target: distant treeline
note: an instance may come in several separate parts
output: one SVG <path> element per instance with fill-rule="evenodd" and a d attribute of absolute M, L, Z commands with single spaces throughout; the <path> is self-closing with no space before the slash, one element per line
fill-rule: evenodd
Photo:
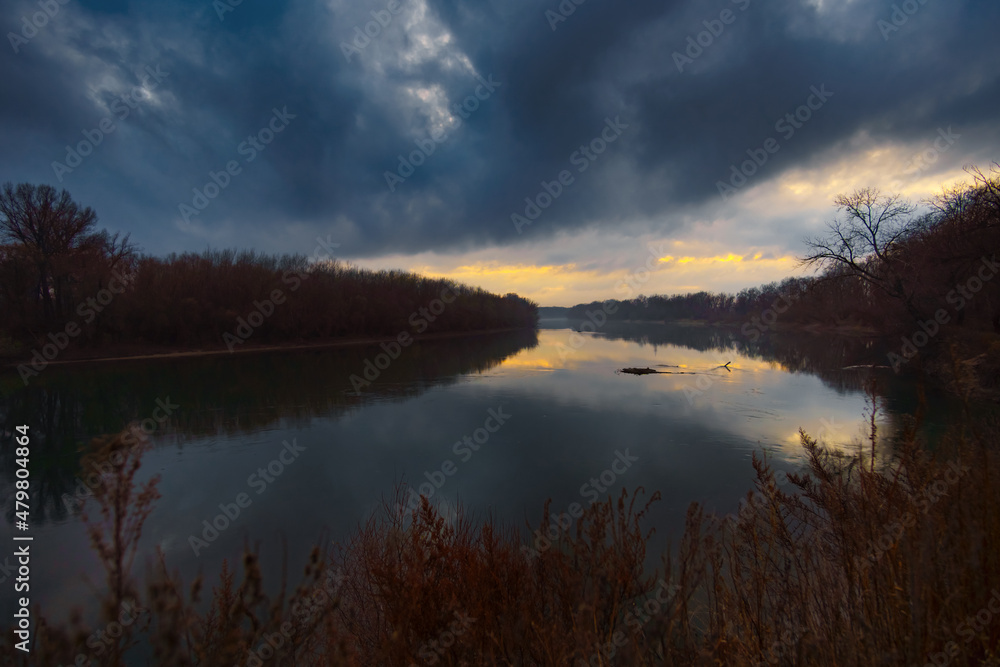
<path fill-rule="evenodd" d="M 0 338 L 7 337 L 7 345 L 60 344 L 71 338 L 76 345 L 130 344 L 224 346 L 362 337 L 535 327 L 538 305 L 515 294 L 498 295 L 447 280 L 427 278 L 401 271 L 376 271 L 353 267 L 329 258 L 313 261 L 303 255 L 275 256 L 248 251 L 221 250 L 156 257 L 140 254 L 126 237 L 94 231 L 96 216 L 90 208 L 80 210 L 65 191 L 57 195 L 51 186 L 5 185 L 0 195 Z"/>
<path fill-rule="evenodd" d="M 780 321 L 780 325 L 865 326 L 886 334 L 906 334 L 919 330 L 934 338 L 938 327 L 1000 332 L 1000 268 L 996 254 L 1000 246 L 1000 166 L 995 165 L 989 173 L 970 168 L 973 183 L 954 188 L 928 202 L 931 211 L 918 216 L 915 207 L 897 196 L 881 194 L 876 188 L 865 188 L 835 199 L 841 217 L 831 223 L 825 236 L 808 241 L 809 252 L 802 263 L 822 269 L 815 277 L 788 278 L 780 282 L 746 289 L 734 295 L 702 292 L 670 296 L 642 296 L 629 300 L 580 304 L 569 309 L 568 317 L 584 319 L 604 306 L 610 320 L 669 321 L 688 319 L 735 323 L 766 315 L 764 322 Z"/>
<path fill-rule="evenodd" d="M 723 293 L 701 292 L 667 296 L 662 295 L 642 296 L 628 300 L 615 300 L 576 305 L 568 309 L 567 316 L 573 319 L 587 319 L 587 314 L 606 306 L 611 320 L 652 321 L 701 320 L 715 322 L 738 320 L 763 311 L 784 295 L 793 300 L 813 282 L 807 278 L 788 278 L 779 283 L 774 282 L 758 287 L 747 288 L 735 295 Z"/>

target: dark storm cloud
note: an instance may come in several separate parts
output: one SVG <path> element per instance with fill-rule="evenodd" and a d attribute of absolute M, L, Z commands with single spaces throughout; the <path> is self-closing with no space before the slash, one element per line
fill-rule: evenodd
<path fill-rule="evenodd" d="M 763 182 L 863 132 L 874 140 L 921 141 L 941 126 L 977 127 L 996 138 L 1000 46 L 992 33 L 1000 18 L 997 2 L 928 0 L 890 32 L 894 3 L 744 0 L 703 3 L 588 0 L 551 27 L 558 1 L 507 3 L 401 1 L 402 13 L 388 13 L 386 0 L 363 3 L 241 3 L 225 12 L 222 3 L 95 3 L 54 0 L 59 9 L 15 54 L 8 36 L 0 59 L 2 180 L 53 183 L 97 210 L 107 227 L 132 231 L 148 251 L 199 249 L 208 244 L 310 252 L 314 236 L 331 233 L 352 256 L 467 248 L 537 238 L 599 222 L 612 226 L 644 218 L 670 220 L 674 211 L 719 197 L 716 183 L 771 136 L 781 145 L 755 178 Z M 476 94 L 478 76 L 501 82 L 392 193 L 383 175 L 397 166 L 452 105 Z M 575 179 L 536 221 L 518 236 L 509 218 L 563 170 L 571 170 Z M 90 155 L 58 182 L 51 166 L 104 120 L 115 125 Z M 575 150 L 599 136 L 609 117 L 628 127 L 583 174 L 569 161 Z M 806 102 L 812 86 L 824 85 L 834 95 L 786 141 L 774 123 Z M 241 167 L 208 205 L 185 223 L 179 204 L 197 204 L 193 190 L 217 179 L 231 160 Z M 114 101 L 139 84 L 150 66 L 169 73 L 121 118 Z M 21 34 L 22 18 L 43 10 L 31 2 L 5 4 L 0 17 L 4 33 Z M 372 17 L 373 10 L 388 24 L 348 60 L 342 48 Z M 678 71 L 677 60 L 707 22 L 722 32 Z M 245 142 L 287 107 L 286 126 L 260 151 Z"/>

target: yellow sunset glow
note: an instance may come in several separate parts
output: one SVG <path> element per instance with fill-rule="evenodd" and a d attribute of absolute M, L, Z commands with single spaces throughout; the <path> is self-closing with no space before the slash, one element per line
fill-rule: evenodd
<path fill-rule="evenodd" d="M 403 268 L 431 277 L 449 279 L 499 293 L 515 292 L 541 304 L 566 306 L 613 298 L 620 299 L 631 298 L 640 294 L 670 294 L 703 291 L 737 291 L 743 287 L 779 280 L 793 273 L 797 266 L 797 258 L 789 255 L 777 256 L 765 251 L 737 252 L 717 248 L 712 243 L 674 242 L 674 246 L 683 245 L 690 254 L 682 255 L 647 256 L 650 261 L 639 259 L 632 267 L 605 270 L 582 268 L 580 263 L 540 264 L 473 258 L 459 258 L 472 261 L 448 262 L 446 258 L 435 257 L 416 263 L 407 262 L 403 257 L 399 263 L 379 262 L 361 262 L 361 266 Z M 724 265 L 728 284 L 719 286 L 719 269 Z"/>
<path fill-rule="evenodd" d="M 761 179 L 745 188 L 724 207 L 708 206 L 695 213 L 683 231 L 668 225 L 658 237 L 617 235 L 605 226 L 516 245 L 485 248 L 453 254 L 426 252 L 416 255 L 399 254 L 359 262 L 371 268 L 401 268 L 433 277 L 446 278 L 499 293 L 515 292 L 546 306 L 568 306 L 608 299 L 628 299 L 644 294 L 679 294 L 702 291 L 735 293 L 744 288 L 779 281 L 790 276 L 806 275 L 796 256 L 805 252 L 805 239 L 822 233 L 823 225 L 836 217 L 834 197 L 870 185 L 889 193 L 897 193 L 917 203 L 969 178 L 967 173 L 949 162 L 952 155 L 943 152 L 938 158 L 921 158 L 937 136 L 934 132 L 910 145 L 878 143 L 862 131 L 853 138 L 832 148 L 808 165 L 792 167 L 770 179 Z M 781 220 L 780 235 L 771 239 L 760 231 L 774 220 Z"/>

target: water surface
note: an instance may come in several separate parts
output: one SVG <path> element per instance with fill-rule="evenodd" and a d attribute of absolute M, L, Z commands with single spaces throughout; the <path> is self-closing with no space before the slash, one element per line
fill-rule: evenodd
<path fill-rule="evenodd" d="M 854 449 L 865 431 L 864 371 L 842 367 L 873 353 L 871 341 L 812 337 L 747 344 L 733 330 L 610 324 L 597 333 L 575 333 L 567 321 L 542 321 L 540 331 L 467 336 L 416 343 L 387 364 L 378 345 L 191 358 L 51 366 L 26 389 L 15 374 L 1 376 L 0 413 L 9 451 L 9 434 L 18 423 L 32 427 L 33 595 L 53 617 L 63 617 L 71 605 L 92 608 L 96 598 L 84 576 L 100 581 L 98 562 L 90 550 L 74 497 L 81 475 L 78 449 L 93 436 L 171 412 L 153 431 L 141 476 L 161 475 L 161 497 L 146 525 L 136 575 L 158 546 L 187 582 L 199 571 L 214 579 L 224 558 L 236 561 L 245 543 L 259 546 L 268 573 L 278 572 L 284 550 L 295 575 L 310 546 L 318 540 L 342 540 L 402 482 L 433 491 L 432 501 L 449 515 L 458 502 L 470 512 L 524 525 L 526 517 L 536 524 L 547 497 L 556 513 L 640 486 L 664 494 L 651 515 L 654 551 L 679 538 L 687 506 L 696 500 L 719 512 L 731 512 L 752 484 L 751 452 L 767 452 L 776 468 L 790 471 L 800 463 L 799 428 Z M 891 376 L 883 378 L 885 416 L 879 423 L 888 434 L 914 406 L 914 389 Z M 192 537 L 205 538 L 205 525 L 242 495 L 246 506 L 215 539 L 192 546 Z M 12 455 L 0 462 L 0 484 L 7 502 L 2 539 L 14 532 Z M 357 392 L 367 361 L 386 367 Z M 624 367 L 650 367 L 662 372 L 641 377 L 614 372 Z M 943 411 L 949 402 L 939 396 L 933 405 Z"/>

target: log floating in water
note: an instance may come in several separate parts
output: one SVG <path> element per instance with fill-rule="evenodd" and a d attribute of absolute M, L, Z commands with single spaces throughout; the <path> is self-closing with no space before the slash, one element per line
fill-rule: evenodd
<path fill-rule="evenodd" d="M 628 368 L 616 369 L 616 373 L 620 374 L 621 373 L 637 375 L 656 374 L 700 374 L 696 371 L 661 371 L 650 368 Z M 726 365 L 715 367 L 718 368 L 724 368 L 729 371 L 728 365 L 732 362 L 728 362 Z M 676 366 L 667 366 L 662 364 L 659 366 L 671 367 L 676 368 Z"/>

